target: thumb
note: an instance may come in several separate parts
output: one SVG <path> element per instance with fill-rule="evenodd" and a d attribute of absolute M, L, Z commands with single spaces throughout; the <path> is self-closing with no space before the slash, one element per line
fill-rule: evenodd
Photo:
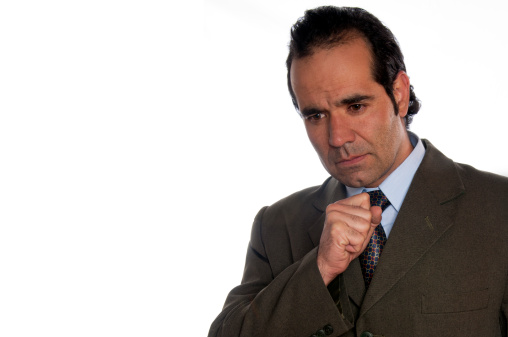
<path fill-rule="evenodd" d="M 377 206 L 372 206 L 370 209 L 372 216 L 371 220 L 371 224 L 376 226 L 379 224 L 380 224 L 382 217 L 382 211 L 381 207 Z"/>

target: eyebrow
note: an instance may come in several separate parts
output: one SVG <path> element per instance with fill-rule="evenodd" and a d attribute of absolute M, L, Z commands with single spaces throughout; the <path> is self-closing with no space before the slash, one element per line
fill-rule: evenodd
<path fill-rule="evenodd" d="M 374 99 L 374 96 L 370 95 L 353 94 L 353 95 L 344 98 L 335 102 L 334 106 L 338 107 L 351 104 L 359 103 L 370 100 Z M 301 115 L 304 117 L 314 115 L 314 114 L 326 112 L 326 109 L 321 109 L 314 107 L 307 107 L 302 110 L 301 111 Z"/>
<path fill-rule="evenodd" d="M 337 107 L 344 105 L 346 105 L 363 102 L 364 101 L 372 100 L 375 97 L 371 95 L 367 95 L 355 94 L 348 97 L 342 99 L 338 101 L 336 101 L 334 105 Z"/>

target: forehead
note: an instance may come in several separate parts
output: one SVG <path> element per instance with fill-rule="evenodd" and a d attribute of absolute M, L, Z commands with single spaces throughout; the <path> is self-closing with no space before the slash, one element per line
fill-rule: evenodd
<path fill-rule="evenodd" d="M 372 74 L 372 54 L 369 46 L 363 38 L 356 38 L 330 48 L 318 48 L 310 55 L 293 61 L 290 72 L 292 88 L 300 105 L 302 99 L 310 95 L 325 95 L 341 96 L 362 93 L 362 90 L 368 90 L 370 86 L 374 86 L 377 84 L 374 80 Z"/>

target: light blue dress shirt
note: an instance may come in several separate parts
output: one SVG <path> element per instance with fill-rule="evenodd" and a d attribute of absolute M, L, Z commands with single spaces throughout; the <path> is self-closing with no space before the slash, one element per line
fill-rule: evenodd
<path fill-rule="evenodd" d="M 348 197 L 369 191 L 380 189 L 385 195 L 391 204 L 383 211 L 381 224 L 388 238 L 394 223 L 408 190 L 412 180 L 425 154 L 425 148 L 422 142 L 416 134 L 408 132 L 410 140 L 414 148 L 410 155 L 406 158 L 404 162 L 398 167 L 382 182 L 378 188 L 366 188 L 362 187 L 356 188 L 346 186 L 347 194 Z"/>

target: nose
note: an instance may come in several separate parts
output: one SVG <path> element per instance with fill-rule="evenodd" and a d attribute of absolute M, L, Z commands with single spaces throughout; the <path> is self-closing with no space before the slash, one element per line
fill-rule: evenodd
<path fill-rule="evenodd" d="M 352 128 L 351 124 L 347 117 L 341 116 L 338 114 L 331 114 L 330 116 L 328 129 L 329 135 L 329 142 L 330 146 L 335 147 L 341 147 L 345 144 L 349 142 L 353 142 L 355 139 L 355 133 Z"/>

